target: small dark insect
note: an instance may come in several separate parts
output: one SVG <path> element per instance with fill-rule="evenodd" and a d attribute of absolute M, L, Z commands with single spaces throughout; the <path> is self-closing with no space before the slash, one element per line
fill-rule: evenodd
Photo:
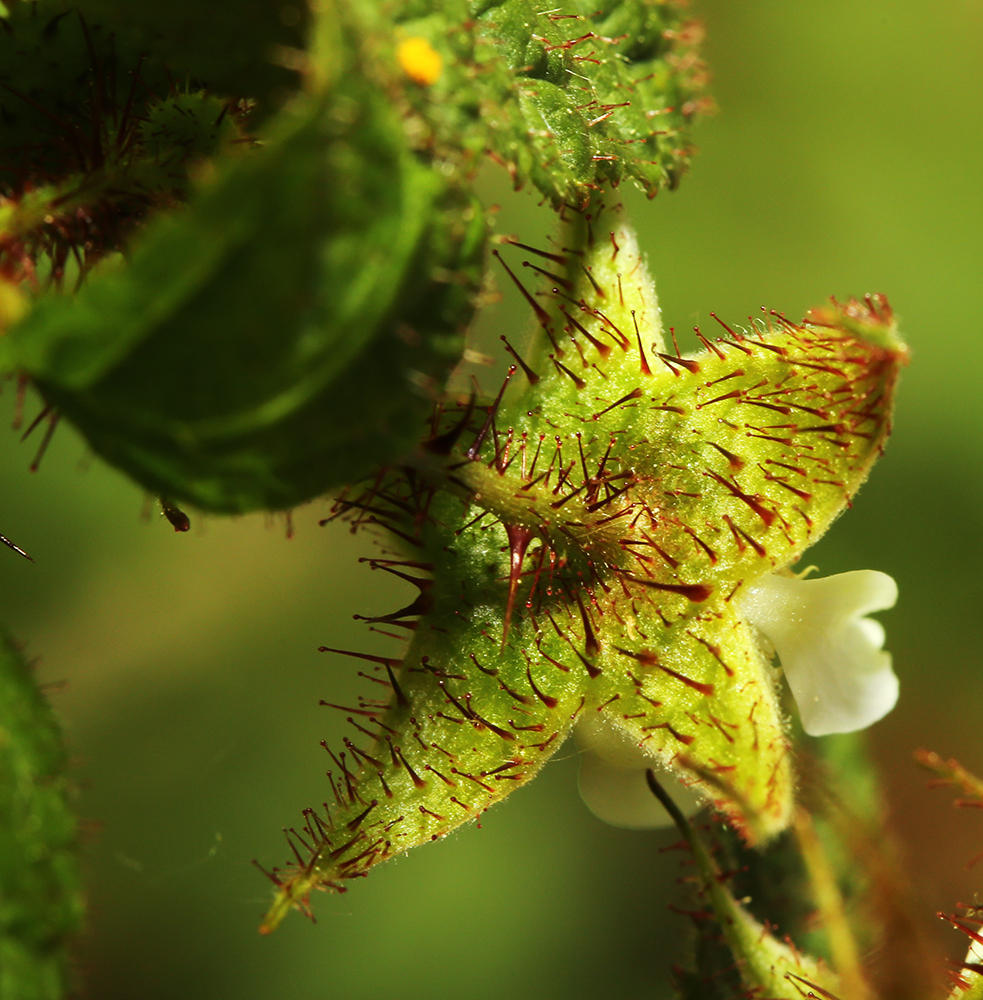
<path fill-rule="evenodd" d="M 173 527 L 176 532 L 187 532 L 190 528 L 190 520 L 188 516 L 173 503 L 162 497 L 160 500 L 162 512 Z"/>

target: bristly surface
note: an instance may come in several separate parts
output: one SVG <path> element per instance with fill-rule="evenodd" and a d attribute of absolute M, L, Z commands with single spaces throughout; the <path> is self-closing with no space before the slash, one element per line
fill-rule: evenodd
<path fill-rule="evenodd" d="M 413 845 L 440 838 L 531 778 L 585 713 L 598 713 L 696 784 L 752 843 L 767 839 L 788 825 L 793 796 L 788 746 L 770 668 L 734 600 L 744 584 L 794 563 L 852 498 L 887 439 L 896 374 L 906 355 L 883 297 L 827 306 L 798 323 L 775 315 L 706 343 L 705 352 L 684 358 L 665 348 L 655 294 L 632 233 L 619 218 L 596 212 L 591 216 L 572 213 L 561 245 L 586 248 L 555 253 L 547 292 L 529 297 L 540 323 L 540 343 L 512 367 L 499 395 L 487 406 L 451 405 L 436 419 L 430 440 L 410 468 L 394 470 L 338 501 L 353 526 L 384 526 L 403 553 L 384 565 L 416 586 L 417 598 L 399 611 L 372 621 L 409 632 L 406 655 L 373 667 L 390 697 L 341 708 L 355 728 L 343 752 L 332 753 L 331 796 L 322 810 L 309 810 L 296 843 L 296 864 L 272 874 L 279 897 L 264 926 L 271 930 L 292 904 L 305 908 L 311 888 L 342 889 L 374 864 Z"/>
<path fill-rule="evenodd" d="M 698 50 L 703 31 L 678 0 L 606 0 L 600 4 L 574 0 L 544 8 L 525 0 L 481 0 L 477 2 L 420 0 L 396 5 L 393 14 L 402 36 L 427 39 L 443 67 L 427 85 L 408 88 L 406 98 L 432 129 L 431 141 L 436 147 L 488 154 L 507 167 L 517 187 L 530 181 L 559 208 L 565 203 L 583 203 L 597 186 L 631 179 L 652 198 L 660 190 L 676 188 L 693 154 L 689 126 L 710 103 L 705 94 L 706 71 Z"/>

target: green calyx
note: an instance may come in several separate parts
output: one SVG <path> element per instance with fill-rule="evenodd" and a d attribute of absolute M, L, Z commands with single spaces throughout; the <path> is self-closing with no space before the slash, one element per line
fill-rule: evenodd
<path fill-rule="evenodd" d="M 375 666 L 393 698 L 343 708 L 356 728 L 332 774 L 334 799 L 326 814 L 307 813 L 311 855 L 286 872 L 273 872 L 281 894 L 267 929 L 315 886 L 339 889 L 391 854 L 444 835 L 532 777 L 582 717 L 605 718 L 657 761 L 676 768 L 754 843 L 785 829 L 794 803 L 791 764 L 771 668 L 738 608 L 741 589 L 765 574 L 788 567 L 820 536 L 857 490 L 887 438 L 894 386 L 905 352 L 884 299 L 834 307 L 796 324 L 781 317 L 706 342 L 705 352 L 683 358 L 664 349 L 656 297 L 632 232 L 618 217 L 595 210 L 591 216 L 576 214 L 560 245 L 575 248 L 555 255 L 564 272 L 550 279 L 555 291 L 537 297 L 541 342 L 511 370 L 504 392 L 490 407 L 450 406 L 413 466 L 346 495 L 339 506 L 356 525 L 383 525 L 394 532 L 379 566 L 409 578 L 419 591 L 416 601 L 379 621 L 413 629 L 406 654 Z"/>

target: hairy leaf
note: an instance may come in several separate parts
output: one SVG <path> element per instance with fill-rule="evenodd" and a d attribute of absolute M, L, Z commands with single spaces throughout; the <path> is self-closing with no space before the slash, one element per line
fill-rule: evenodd
<path fill-rule="evenodd" d="M 354 77 L 327 97 L 312 96 L 287 113 L 263 148 L 230 164 L 200 191 L 187 211 L 156 221 L 124 268 L 112 260 L 95 272 L 75 298 L 47 296 L 4 342 L 4 367 L 24 369 L 38 382 L 47 398 L 79 426 L 95 450 L 153 491 L 215 511 L 288 508 L 390 460 L 412 445 L 431 406 L 429 394 L 459 353 L 459 330 L 472 308 L 483 243 L 483 217 L 467 198 L 404 149 L 401 131 L 380 91 Z"/>
<path fill-rule="evenodd" d="M 517 184 L 531 181 L 556 204 L 584 201 L 599 184 L 631 178 L 652 197 L 662 188 L 675 188 L 690 159 L 689 124 L 701 107 L 705 73 L 694 48 L 701 33 L 673 0 L 611 0 L 600 4 L 577 0 L 545 9 L 526 0 L 481 0 L 438 3 L 421 1 L 400 5 L 395 18 L 404 38 L 425 38 L 440 58 L 442 71 L 431 80 L 407 88 L 406 96 L 432 128 L 437 145 L 488 153 L 508 166 Z"/>
<path fill-rule="evenodd" d="M 82 905 L 77 854 L 77 823 L 69 802 L 69 788 L 66 776 L 66 756 L 58 725 L 24 661 L 6 636 L 0 636 L 0 995 L 6 1000 L 59 1000 L 68 984 L 68 943 L 81 927 Z"/>

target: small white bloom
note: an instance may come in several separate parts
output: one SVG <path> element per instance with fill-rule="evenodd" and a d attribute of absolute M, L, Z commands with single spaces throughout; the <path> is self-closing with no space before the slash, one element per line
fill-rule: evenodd
<path fill-rule="evenodd" d="M 703 796 L 661 765 L 626 734 L 598 718 L 582 721 L 575 730 L 575 736 L 582 749 L 580 757 L 579 788 L 583 801 L 597 818 L 612 826 L 629 829 L 654 829 L 673 826 L 672 819 L 650 790 L 645 775 L 646 769 L 653 768 L 658 772 L 659 780 L 684 812 L 691 815 L 705 802 Z"/>
<path fill-rule="evenodd" d="M 884 573 L 866 570 L 810 580 L 770 573 L 738 595 L 739 610 L 774 646 L 799 709 L 804 730 L 811 736 L 850 732 L 864 728 L 884 717 L 895 705 L 898 695 L 898 680 L 892 669 L 890 654 L 882 650 L 884 631 L 879 623 L 863 616 L 871 612 L 891 608 L 897 600 L 897 587 L 893 579 Z"/>

